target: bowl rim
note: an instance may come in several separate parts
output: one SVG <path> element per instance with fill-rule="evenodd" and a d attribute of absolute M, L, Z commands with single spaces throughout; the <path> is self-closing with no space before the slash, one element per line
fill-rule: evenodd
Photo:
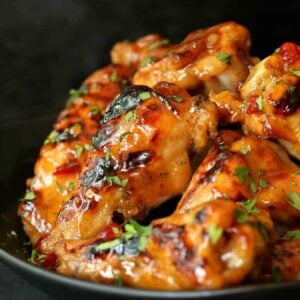
<path fill-rule="evenodd" d="M 135 298 L 143 297 L 144 298 L 153 299 L 162 297 L 166 298 L 189 299 L 207 299 L 220 296 L 234 296 L 245 293 L 249 295 L 252 292 L 256 292 L 260 291 L 263 292 L 272 291 L 273 294 L 276 290 L 285 289 L 300 289 L 300 282 L 268 283 L 259 284 L 259 283 L 243 285 L 233 287 L 218 289 L 211 289 L 176 291 L 155 290 L 134 288 L 130 287 L 121 287 L 77 279 L 59 274 L 52 271 L 46 270 L 31 264 L 17 257 L 2 249 L 0 249 L 0 260 L 8 267 L 12 266 L 14 270 L 20 269 L 25 273 L 27 272 L 59 284 L 64 284 L 72 288 L 97 293 L 104 293 L 116 296 L 129 296 Z"/>

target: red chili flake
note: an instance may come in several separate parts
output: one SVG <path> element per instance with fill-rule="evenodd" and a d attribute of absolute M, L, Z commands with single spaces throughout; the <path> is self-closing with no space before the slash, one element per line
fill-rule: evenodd
<path fill-rule="evenodd" d="M 246 112 L 249 114 L 258 114 L 260 113 L 258 105 L 256 99 L 257 101 L 258 96 L 257 95 L 253 95 L 249 97 L 248 102 L 247 108 Z"/>
<path fill-rule="evenodd" d="M 300 58 L 300 50 L 298 46 L 294 43 L 287 42 L 283 44 L 282 44 L 280 48 L 279 53 L 283 60 L 290 64 L 296 61 Z"/>
<path fill-rule="evenodd" d="M 54 269 L 56 265 L 57 259 L 56 255 L 52 253 L 51 254 L 47 254 L 46 257 L 43 258 L 43 262 L 41 264 L 42 268 L 50 269 Z"/>
<path fill-rule="evenodd" d="M 115 223 L 110 223 L 112 224 L 107 225 L 101 232 L 99 236 L 99 240 L 100 238 L 103 242 L 106 241 L 112 240 L 116 238 L 121 235 L 123 231 L 121 226 Z"/>
<path fill-rule="evenodd" d="M 57 167 L 53 174 L 56 175 L 65 175 L 79 172 L 80 170 L 80 164 L 78 160 L 74 159 L 72 159 L 67 163 L 61 166 Z"/>

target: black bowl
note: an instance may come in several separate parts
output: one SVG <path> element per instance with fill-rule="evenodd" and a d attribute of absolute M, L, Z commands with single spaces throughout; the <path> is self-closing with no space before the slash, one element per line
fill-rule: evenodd
<path fill-rule="evenodd" d="M 205 290 L 173 292 L 146 290 L 123 287 L 118 287 L 83 281 L 59 275 L 54 272 L 45 270 L 26 261 L 31 253 L 27 240 L 22 230 L 21 222 L 16 214 L 18 200 L 23 194 L 25 187 L 25 179 L 32 175 L 32 167 L 38 153 L 38 149 L 50 128 L 55 116 L 51 116 L 7 124 L 0 126 L 0 154 L 1 162 L 0 177 L 1 207 L 0 222 L 0 260 L 11 269 L 22 277 L 48 293 L 55 296 L 55 299 L 82 299 L 83 295 L 91 299 L 231 299 L 261 299 L 265 300 L 280 296 L 298 300 L 297 294 L 300 290 L 300 282 L 271 284 L 252 284 L 217 290 Z M 173 208 L 165 207 L 164 210 L 169 211 Z"/>

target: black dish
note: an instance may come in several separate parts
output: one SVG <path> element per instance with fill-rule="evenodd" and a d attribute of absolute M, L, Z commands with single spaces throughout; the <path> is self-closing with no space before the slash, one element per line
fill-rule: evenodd
<path fill-rule="evenodd" d="M 217 290 L 200 290 L 194 291 L 172 292 L 145 290 L 123 287 L 118 287 L 83 281 L 62 276 L 50 271 L 42 269 L 27 262 L 30 250 L 26 242 L 20 221 L 16 214 L 18 202 L 25 188 L 25 179 L 31 175 L 34 161 L 38 153 L 38 149 L 50 128 L 55 116 L 51 116 L 44 118 L 40 118 L 3 125 L 0 128 L 0 156 L 1 160 L 0 183 L 1 200 L 0 205 L 0 260 L 15 272 L 34 285 L 59 299 L 82 299 L 83 295 L 91 299 L 213 299 L 227 299 L 234 300 L 261 299 L 265 300 L 280 296 L 297 299 L 297 294 L 300 290 L 300 283 L 296 282 L 272 284 L 252 284 Z"/>

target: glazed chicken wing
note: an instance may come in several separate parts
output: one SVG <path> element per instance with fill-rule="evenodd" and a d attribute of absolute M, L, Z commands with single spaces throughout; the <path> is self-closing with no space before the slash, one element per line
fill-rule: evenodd
<path fill-rule="evenodd" d="M 265 59 L 255 66 L 241 90 L 242 97 L 246 104 L 245 111 L 244 128 L 245 132 L 255 134 L 265 138 L 272 138 L 278 140 L 287 150 L 292 155 L 299 159 L 300 157 L 300 128 L 299 87 L 300 65 L 300 47 L 292 43 L 285 43 L 270 56 Z"/>
<path fill-rule="evenodd" d="M 54 126 L 53 130 L 45 141 L 34 169 L 34 178 L 28 181 L 28 191 L 19 207 L 18 214 L 21 216 L 25 231 L 30 238 L 31 242 L 35 244 L 43 233 L 50 231 L 63 204 L 68 201 L 78 187 L 78 175 L 85 162 L 90 145 L 91 138 L 99 129 L 99 121 L 102 113 L 108 104 L 120 91 L 123 85 L 128 81 L 130 74 L 126 67 L 118 65 L 112 65 L 96 72 L 87 78 L 79 90 L 71 90 L 71 96 L 66 107 L 59 116 Z"/>
<path fill-rule="evenodd" d="M 268 253 L 268 243 L 274 236 L 273 225 L 268 212 L 263 208 L 259 208 L 255 205 L 255 201 L 245 200 L 251 193 L 246 183 L 240 183 L 235 171 L 236 168 L 246 164 L 242 154 L 233 150 L 220 150 L 224 143 L 212 149 L 209 155 L 196 171 L 190 184 L 178 205 L 176 211 L 169 217 L 153 221 L 150 227 L 142 227 L 131 220 L 125 225 L 123 233 L 119 226 L 112 224 L 102 232 L 97 239 L 86 241 L 63 241 L 56 248 L 56 253 L 58 257 L 58 272 L 85 279 L 110 283 L 119 278 L 127 285 L 145 288 L 173 290 L 180 289 L 205 288 L 219 288 L 239 283 L 247 277 L 256 278 L 260 272 L 259 266 L 262 260 Z M 226 140 L 234 140 L 239 138 L 237 134 L 226 133 Z M 109 231 L 117 233 L 114 235 L 107 235 Z M 225 198 L 225 192 L 230 194 Z"/>
<path fill-rule="evenodd" d="M 139 84 L 146 85 L 151 87 L 161 81 L 171 82 L 189 90 L 193 90 L 199 88 L 203 84 L 207 93 L 212 89 L 218 91 L 225 89 L 236 90 L 239 83 L 244 81 L 249 73 L 248 68 L 251 63 L 248 52 L 250 45 L 250 37 L 247 29 L 233 22 L 228 22 L 206 29 L 193 32 L 188 35 L 182 42 L 172 49 L 170 53 L 158 61 L 141 68 L 135 73 L 133 80 L 133 84 Z"/>
<path fill-rule="evenodd" d="M 207 143 L 209 137 L 216 135 L 217 113 L 215 105 L 202 99 L 190 97 L 187 92 L 173 84 L 161 83 L 153 89 L 143 86 L 134 86 L 124 90 L 119 97 L 115 99 L 104 115 L 102 128 L 93 139 L 94 150 L 90 152 L 86 165 L 81 174 L 80 188 L 71 200 L 65 204 L 58 217 L 55 228 L 42 242 L 43 251 L 47 252 L 51 251 L 57 242 L 63 239 L 85 239 L 95 237 L 108 224 L 116 217 L 122 220 L 127 220 L 131 217 L 141 218 L 147 214 L 148 210 L 157 206 L 166 200 L 183 192 L 188 184 L 192 174 L 191 165 L 191 154 L 201 152 Z"/>

